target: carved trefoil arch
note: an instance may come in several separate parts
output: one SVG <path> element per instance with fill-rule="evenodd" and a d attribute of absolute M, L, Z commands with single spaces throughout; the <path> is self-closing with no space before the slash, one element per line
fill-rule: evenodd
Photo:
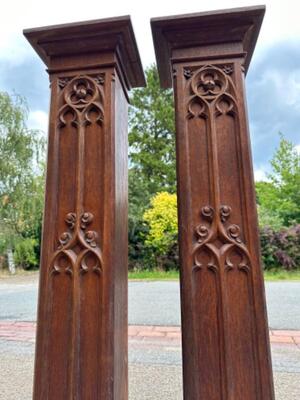
<path fill-rule="evenodd" d="M 93 78 L 85 75 L 80 75 L 71 79 L 69 78 L 60 78 L 58 82 L 59 87 L 63 90 L 63 104 L 58 112 L 59 127 L 67 125 L 66 117 L 67 115 L 71 116 L 70 123 L 76 126 L 82 126 L 95 122 L 102 124 L 104 119 L 103 104 L 103 100 L 104 92 L 103 94 L 104 75 L 98 75 Z M 91 118 L 92 113 L 96 114 Z"/>

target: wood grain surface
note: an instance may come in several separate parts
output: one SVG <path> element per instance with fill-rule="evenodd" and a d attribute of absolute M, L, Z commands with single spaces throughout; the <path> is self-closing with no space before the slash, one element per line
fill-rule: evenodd
<path fill-rule="evenodd" d="M 40 280 L 34 388 L 33 400 L 124 400 L 128 399 L 127 358 L 128 337 L 127 330 L 127 119 L 127 91 L 131 88 L 145 83 L 130 20 L 127 16 L 113 19 L 26 30 L 25 35 L 46 64 L 50 75 L 51 93 L 45 211 L 44 215 Z"/>
<path fill-rule="evenodd" d="M 176 108 L 177 177 L 178 181 L 180 261 L 181 269 L 181 290 L 184 400 L 274 400 L 274 395 L 263 277 L 261 267 L 253 172 L 245 101 L 244 82 L 245 69 L 249 64 L 264 12 L 264 6 L 243 9 L 152 19 L 152 27 L 162 87 L 168 87 L 173 81 Z"/>

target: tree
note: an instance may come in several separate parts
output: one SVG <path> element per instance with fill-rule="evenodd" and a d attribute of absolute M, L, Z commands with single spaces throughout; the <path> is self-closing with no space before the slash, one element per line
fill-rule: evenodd
<path fill-rule="evenodd" d="M 284 226 L 289 226 L 300 222 L 300 156 L 292 142 L 286 140 L 282 134 L 280 134 L 280 144 L 271 161 L 272 172 L 268 176 L 269 182 L 260 183 L 256 185 L 259 205 L 263 213 L 268 214 L 274 220 L 276 225 L 281 221 Z"/>
<path fill-rule="evenodd" d="M 41 162 L 44 156 L 44 147 L 45 141 L 40 132 L 27 129 L 26 122 L 28 114 L 28 110 L 24 99 L 17 95 L 10 96 L 6 93 L 0 93 L 0 227 L 1 231 L 0 238 L 0 251 L 10 254 L 17 243 L 24 238 L 29 237 L 38 239 L 40 231 L 42 210 L 43 206 L 43 190 L 44 186 L 43 173 L 44 168 Z"/>
<path fill-rule="evenodd" d="M 144 225 L 142 217 L 149 200 L 149 196 L 147 183 L 138 171 L 134 169 L 129 169 L 129 217 L 128 221 L 129 223 L 128 238 L 129 246 L 128 250 L 129 262 L 129 269 L 144 269 L 146 266 L 146 260 L 145 235 L 147 231 L 147 227 Z"/>
<path fill-rule="evenodd" d="M 283 135 L 281 134 L 280 144 L 271 161 L 272 173 L 268 176 L 276 190 L 276 201 L 274 205 L 278 206 L 278 211 L 284 222 L 285 226 L 300 222 L 300 155 L 297 151 L 293 143 L 285 139 Z"/>
<path fill-rule="evenodd" d="M 175 193 L 176 187 L 175 154 L 175 136 L 173 95 L 171 90 L 164 90 L 160 88 L 159 78 L 156 66 L 152 65 L 145 71 L 147 82 L 147 87 L 134 90 L 131 100 L 131 105 L 129 115 L 129 145 L 130 169 L 135 171 L 135 176 L 138 174 L 144 185 L 147 186 L 147 200 L 157 192 L 164 190 Z"/>
<path fill-rule="evenodd" d="M 171 90 L 161 90 L 159 82 L 159 78 L 156 66 L 152 65 L 145 71 L 147 82 L 147 88 L 134 89 L 131 99 L 131 105 L 129 109 L 129 264 L 131 268 L 142 268 L 146 258 L 146 252 L 144 240 L 147 228 L 143 222 L 143 215 L 150 202 L 151 197 L 162 190 L 174 193 L 176 189 L 174 112 L 173 95 Z"/>
<path fill-rule="evenodd" d="M 268 227 L 273 229 L 278 232 L 283 225 L 283 220 L 279 214 L 277 209 L 269 206 L 276 201 L 277 191 L 273 184 L 269 182 L 262 181 L 255 184 L 257 197 L 257 205 L 259 224 L 260 228 Z"/>

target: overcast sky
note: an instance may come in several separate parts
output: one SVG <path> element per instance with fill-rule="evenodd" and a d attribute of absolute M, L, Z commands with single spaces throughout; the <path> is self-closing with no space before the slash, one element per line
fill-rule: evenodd
<path fill-rule="evenodd" d="M 131 15 L 134 28 L 144 68 L 155 61 L 149 22 L 151 17 L 261 4 L 256 1 L 230 1 L 214 0 L 206 1 L 192 0 L 186 1 L 156 0 L 146 1 L 140 0 L 106 1 L 50 0 L 8 0 L 1 6 L 0 43 L 0 89 L 11 93 L 14 91 L 26 97 L 30 108 L 29 125 L 33 128 L 47 129 L 49 94 L 48 78 L 43 64 L 22 35 L 22 29 L 54 24 L 125 15 Z M 264 21 L 247 77 L 247 95 L 254 162 L 256 178 L 261 178 L 268 170 L 268 163 L 279 141 L 279 130 L 300 149 L 300 129 L 299 125 L 300 105 L 300 24 L 299 20 L 300 4 L 295 0 L 270 0 L 265 2 L 267 9 Z"/>

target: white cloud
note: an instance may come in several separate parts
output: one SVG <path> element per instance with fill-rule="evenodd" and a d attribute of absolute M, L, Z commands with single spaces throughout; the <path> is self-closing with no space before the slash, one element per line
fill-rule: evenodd
<path fill-rule="evenodd" d="M 146 2 L 134 0 L 107 2 L 104 7 L 96 0 L 89 0 L 89 7 L 83 7 L 81 1 L 73 0 L 42 2 L 38 0 L 10 0 L 4 4 L 1 10 L 0 40 L 0 68 L 0 90 L 15 91 L 26 97 L 31 110 L 28 127 L 47 131 L 48 120 L 47 113 L 49 93 L 47 75 L 39 59 L 22 34 L 22 29 L 49 25 L 131 14 L 137 41 L 143 65 L 146 66 L 155 61 L 150 24 L 150 18 L 154 17 L 219 9 L 257 5 L 258 0 L 212 0 L 208 2 L 199 2 L 199 0 L 191 0 L 187 2 L 175 2 L 170 0 Z M 281 0 L 264 0 L 267 10 L 247 79 L 249 83 L 248 96 L 256 180 L 266 180 L 267 162 L 279 141 L 277 131 L 282 131 L 288 139 L 296 142 L 293 137 L 298 134 L 298 119 L 300 104 L 300 57 L 297 57 L 297 50 L 300 37 L 300 26 L 299 21 L 300 3 L 293 0 L 285 0 L 284 5 Z M 278 46 L 277 59 L 273 53 L 266 60 L 267 49 L 285 41 L 296 43 L 294 51 L 284 52 L 285 48 Z M 282 62 L 289 60 L 290 64 L 285 71 L 279 66 L 276 73 L 274 64 L 279 57 Z M 256 67 L 256 74 L 253 73 Z"/>
<path fill-rule="evenodd" d="M 266 173 L 263 169 L 257 169 L 255 170 L 254 171 L 254 178 L 256 182 L 263 181 L 267 181 L 268 179 Z"/>
<path fill-rule="evenodd" d="M 1 57 L 10 54 L 9 58 L 20 57 L 27 57 L 30 50 L 22 48 L 22 29 L 27 28 L 63 23 L 131 14 L 143 64 L 147 65 L 155 61 L 150 26 L 150 18 L 160 16 L 207 11 L 209 10 L 257 5 L 257 0 L 226 0 L 213 0 L 205 3 L 198 0 L 191 0 L 187 2 L 176 2 L 172 0 L 143 2 L 136 0 L 119 1 L 107 2 L 103 8 L 98 0 L 89 0 L 89 7 L 83 7 L 81 1 L 77 0 L 42 2 L 38 0 L 11 0 L 4 4 L 1 13 L 1 20 L 0 33 L 1 37 L 0 50 Z M 267 7 L 266 14 L 256 50 L 257 55 L 263 51 L 263 47 L 280 40 L 300 37 L 300 26 L 299 21 L 300 3 L 293 0 L 285 0 L 284 5 L 281 0 L 264 0 Z"/>
<path fill-rule="evenodd" d="M 295 148 L 299 155 L 300 153 L 300 144 L 299 144 L 295 146 Z"/>
<path fill-rule="evenodd" d="M 31 129 L 35 129 L 40 130 L 46 133 L 47 133 L 48 127 L 48 115 L 47 113 L 43 111 L 38 110 L 36 111 L 32 111 L 29 113 L 28 122 L 28 128 Z"/>

